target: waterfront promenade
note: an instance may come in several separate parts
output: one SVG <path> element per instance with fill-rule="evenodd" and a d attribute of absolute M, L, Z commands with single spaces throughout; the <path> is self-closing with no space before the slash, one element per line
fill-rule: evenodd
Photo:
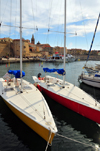
<path fill-rule="evenodd" d="M 16 58 L 12 57 L 14 58 L 8 58 L 10 59 L 5 58 L 1 58 L 0 60 L 0 64 L 5 64 L 10 62 L 11 63 L 19 63 L 20 62 L 20 58 Z M 38 58 L 23 58 L 23 62 L 38 62 L 41 60 Z M 98 55 L 90 55 L 88 60 L 99 61 L 100 61 L 100 56 Z M 85 61 L 87 59 L 87 55 L 76 55 L 78 56 L 74 56 L 81 61 Z"/>
<path fill-rule="evenodd" d="M 10 59 L 5 58 L 1 58 L 0 60 L 0 64 L 5 64 L 10 62 L 11 63 L 19 63 L 20 62 L 20 58 L 8 58 Z M 24 59 L 21 61 L 26 62 L 38 62 L 40 60 L 37 58 L 28 58 L 30 59 L 26 58 L 22 58 Z"/>
<path fill-rule="evenodd" d="M 100 61 L 100 55 L 90 55 L 88 59 L 88 60 L 99 61 Z M 80 61 L 86 61 L 87 60 L 87 56 L 89 55 L 75 55 L 76 58 L 80 59 Z"/>

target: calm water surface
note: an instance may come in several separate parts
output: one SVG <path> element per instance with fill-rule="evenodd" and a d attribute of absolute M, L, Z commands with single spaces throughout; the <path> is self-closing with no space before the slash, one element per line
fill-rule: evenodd
<path fill-rule="evenodd" d="M 48 151 L 85 151 L 97 151 L 95 148 L 96 145 L 100 146 L 100 127 L 94 122 L 70 110 L 62 106 L 56 102 L 44 95 L 50 108 L 56 123 L 58 129 L 58 133 L 68 138 L 66 139 L 61 137 L 57 135 L 54 139 L 52 144 L 53 145 L 48 147 Z M 15 116 L 5 104 L 1 98 L 0 99 L 0 151 L 45 151 L 46 146 L 46 142 L 39 136 L 22 122 L 20 119 Z M 81 74 L 83 65 L 86 63 L 84 62 L 73 62 L 75 63 L 70 63 L 66 64 L 66 79 L 70 82 L 76 85 L 85 91 L 93 97 L 99 101 L 100 101 L 100 90 L 95 88 L 90 87 L 84 84 L 80 84 L 78 81 L 78 76 Z M 43 67 L 56 68 L 63 68 L 63 64 L 49 63 L 44 63 L 42 68 L 41 63 L 23 63 L 23 70 L 25 71 L 26 75 L 24 79 L 32 83 L 34 83 L 32 76 L 33 75 L 37 76 L 38 72 L 42 73 L 42 76 L 45 76 L 45 73 L 43 73 Z M 8 68 L 6 65 L 0 65 L 0 77 L 1 77 L 7 72 Z M 12 64 L 10 65 L 10 69 L 19 69 L 20 66 L 18 62 L 17 64 Z M 82 142 L 82 144 L 76 142 L 70 139 L 73 139 Z M 100 63 L 100 62 L 91 61 L 90 64 Z M 55 76 L 61 78 L 63 77 L 53 74 L 50 75 Z"/>

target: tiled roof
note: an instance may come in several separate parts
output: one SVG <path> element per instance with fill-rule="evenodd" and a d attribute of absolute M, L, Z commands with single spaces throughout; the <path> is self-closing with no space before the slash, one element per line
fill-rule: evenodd
<path fill-rule="evenodd" d="M 20 39 L 15 39 L 12 41 L 20 41 Z M 22 41 L 28 41 L 26 40 L 22 39 Z"/>
<path fill-rule="evenodd" d="M 27 44 L 33 45 L 35 44 L 29 43 Z"/>

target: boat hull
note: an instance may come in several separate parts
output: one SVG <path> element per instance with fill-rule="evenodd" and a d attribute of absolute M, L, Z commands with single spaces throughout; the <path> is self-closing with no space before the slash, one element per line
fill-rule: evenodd
<path fill-rule="evenodd" d="M 18 110 L 9 103 L 1 96 L 5 103 L 17 117 L 18 117 L 28 126 L 39 135 L 45 140 L 48 142 L 49 139 L 49 145 L 50 144 L 51 144 L 55 134 L 53 133 L 50 134 L 50 130 L 47 129 L 41 125 L 30 118 Z M 50 137 L 50 141 L 49 138 L 49 136 Z"/>
<path fill-rule="evenodd" d="M 100 111 L 98 110 L 96 110 L 90 107 L 86 106 L 82 104 L 80 104 L 70 99 L 65 98 L 50 91 L 44 88 L 39 85 L 38 86 L 39 90 L 43 92 L 51 98 L 57 102 L 70 109 L 85 117 L 90 119 L 100 124 Z"/>
<path fill-rule="evenodd" d="M 95 87 L 100 88 L 100 79 L 99 81 L 93 80 L 95 79 L 90 79 L 82 78 L 82 80 L 81 78 L 82 82 L 93 87 Z"/>

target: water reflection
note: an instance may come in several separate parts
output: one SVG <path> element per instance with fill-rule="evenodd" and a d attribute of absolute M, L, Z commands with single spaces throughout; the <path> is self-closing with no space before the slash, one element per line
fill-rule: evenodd
<path fill-rule="evenodd" d="M 21 150 L 28 151 L 44 151 L 46 146 L 46 142 L 39 136 L 23 123 L 20 119 L 15 116 L 5 104 L 1 98 L 0 99 L 0 150 L 5 151 L 8 149 L 8 151 L 10 150 L 23 151 Z M 89 145 L 95 145 L 94 143 L 100 145 L 100 127 L 94 122 L 70 110 L 61 105 L 44 95 L 50 108 L 55 120 L 58 129 L 58 133 L 67 137 L 72 138 L 81 142 L 86 143 Z M 80 85 L 78 82 L 78 77 L 81 73 L 84 62 L 76 62 L 72 63 L 66 64 L 66 80 L 78 86 L 99 101 L 100 100 L 99 89 L 93 88 L 81 83 Z M 53 145 L 52 146 L 48 148 L 48 150 L 55 151 L 70 151 L 80 150 L 78 151 L 87 150 L 94 150 L 94 149 L 67 139 L 62 138 L 58 136 L 56 136 L 53 141 Z M 38 64 L 40 63 L 23 63 L 23 70 L 25 71 L 26 77 L 25 75 L 25 80 L 30 81 L 28 82 L 34 83 L 32 78 L 33 74 L 35 77 L 40 72 L 41 72 L 43 77 L 46 74 L 43 72 L 43 68 L 44 67 L 55 68 L 63 68 L 63 64 L 61 62 L 60 64 L 54 63 L 43 63 L 43 67 Z M 0 72 L 0 77 L 2 77 L 7 71 L 6 65 L 2 65 L 1 64 L 0 69 L 3 72 Z M 21 65 L 17 64 L 11 64 L 9 69 L 19 69 Z M 54 75 L 49 74 L 52 76 L 58 76 L 53 74 Z M 59 78 L 63 78 L 60 75 Z"/>
<path fill-rule="evenodd" d="M 59 104 L 53 100 L 49 98 L 45 95 L 44 95 L 51 110 L 53 114 L 56 121 L 57 126 L 59 131 L 59 133 L 66 135 L 67 137 L 69 136 L 70 138 L 72 134 L 73 137 L 71 138 L 77 139 L 76 140 L 80 138 L 80 139 L 80 141 L 83 141 L 83 138 L 81 138 L 80 137 L 88 138 L 85 140 L 87 144 L 87 139 L 89 139 L 90 142 L 96 143 L 100 145 L 100 128 L 97 123 L 96 123 L 92 121 L 87 118 L 84 117 L 69 109 L 68 109 L 65 107 Z M 79 132 L 82 135 L 80 136 L 79 136 Z M 77 138 L 75 138 L 75 134 L 77 136 Z M 78 133 L 76 134 L 74 133 Z M 72 142 L 73 144 L 73 141 Z"/>
<path fill-rule="evenodd" d="M 98 88 L 92 87 L 83 83 L 80 83 L 79 87 L 87 93 L 91 95 L 93 97 L 100 102 L 100 89 Z"/>

